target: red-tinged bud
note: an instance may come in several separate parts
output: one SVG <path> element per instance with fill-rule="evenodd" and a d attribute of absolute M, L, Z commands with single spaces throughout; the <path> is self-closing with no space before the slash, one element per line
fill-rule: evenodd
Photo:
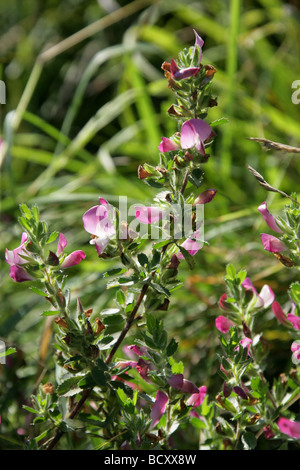
<path fill-rule="evenodd" d="M 243 399 L 246 400 L 248 400 L 248 397 L 244 390 L 240 387 L 239 386 L 235 386 L 234 388 L 233 386 L 233 391 L 239 396 Z"/>
<path fill-rule="evenodd" d="M 205 204 L 208 203 L 214 198 L 217 191 L 218 190 L 212 189 L 208 189 L 200 194 L 195 200 L 193 205 L 201 204 Z"/>

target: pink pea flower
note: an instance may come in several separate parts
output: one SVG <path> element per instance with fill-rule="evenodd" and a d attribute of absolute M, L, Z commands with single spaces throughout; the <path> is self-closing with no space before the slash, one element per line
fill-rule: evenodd
<path fill-rule="evenodd" d="M 136 355 L 141 356 L 148 356 L 148 351 L 146 347 L 134 345 L 130 345 L 129 347 L 128 345 L 128 349 L 135 353 Z"/>
<path fill-rule="evenodd" d="M 186 239 L 181 245 L 185 250 L 187 250 L 190 255 L 193 256 L 198 252 L 202 245 L 197 241 L 190 238 Z M 177 254 L 177 258 L 180 259 L 184 259 L 184 255 L 180 252 Z M 193 235 L 194 235 L 194 238 L 198 238 L 199 236 L 199 231 L 195 231 Z"/>
<path fill-rule="evenodd" d="M 99 198 L 100 204 L 89 209 L 83 216 L 83 221 L 84 229 L 93 236 L 92 240 L 90 242 L 91 244 L 95 244 L 98 255 L 102 254 L 112 238 L 113 238 L 116 232 L 112 222 L 114 219 L 114 211 L 111 205 L 103 198 Z"/>
<path fill-rule="evenodd" d="M 284 251 L 288 248 L 287 247 L 282 241 L 277 238 L 273 236 L 268 234 L 263 233 L 260 235 L 261 239 L 264 249 L 272 253 L 279 253 Z"/>
<path fill-rule="evenodd" d="M 249 352 L 252 342 L 252 340 L 250 338 L 246 337 L 242 339 L 239 343 L 243 348 L 243 349 L 247 348 L 248 354 L 250 357 L 250 352 Z M 239 346 L 238 345 L 235 349 L 237 352 L 239 348 Z"/>
<path fill-rule="evenodd" d="M 300 330 L 300 317 L 294 314 L 295 309 L 295 305 L 293 301 L 292 306 L 290 313 L 286 315 L 283 311 L 280 305 L 277 301 L 274 301 L 272 305 L 272 309 L 274 314 L 280 323 L 288 327 L 290 322 L 296 330 Z"/>
<path fill-rule="evenodd" d="M 201 67 L 196 67 L 194 66 L 181 69 L 180 70 L 176 63 L 172 58 L 170 66 L 171 75 L 175 80 L 179 80 L 191 77 L 192 76 L 196 76 L 201 69 Z M 195 38 L 195 47 L 199 47 L 200 51 L 199 61 L 199 65 L 200 65 L 202 58 L 202 47 L 204 43 L 203 39 L 199 36 L 197 32 L 194 30 Z"/>
<path fill-rule="evenodd" d="M 207 388 L 206 386 L 202 386 L 198 388 L 198 392 L 191 395 L 187 401 L 187 405 L 193 405 L 193 408 L 195 408 L 201 405 L 203 402 L 207 392 Z"/>
<path fill-rule="evenodd" d="M 195 30 L 193 30 L 195 35 L 195 46 L 198 46 L 200 50 L 199 64 L 201 63 L 202 57 L 202 48 L 204 44 L 204 41 L 198 34 Z"/>
<path fill-rule="evenodd" d="M 224 292 L 224 294 L 222 294 L 219 300 L 219 305 L 222 309 L 226 311 L 230 311 L 230 310 L 227 305 L 226 300 L 227 300 L 227 296 Z"/>
<path fill-rule="evenodd" d="M 279 233 L 282 233 L 282 231 L 277 225 L 275 217 L 268 211 L 266 202 L 264 202 L 258 207 L 258 211 L 260 212 L 268 226 L 273 230 Z"/>
<path fill-rule="evenodd" d="M 27 240 L 27 233 L 23 231 L 20 246 L 12 250 L 5 249 L 5 258 L 6 262 L 10 265 L 10 276 L 12 280 L 16 282 L 20 282 L 29 281 L 34 279 L 26 270 L 22 265 L 28 262 L 21 256 L 31 256 L 26 249 L 25 244 Z"/>
<path fill-rule="evenodd" d="M 158 148 L 160 152 L 165 153 L 171 151 L 177 150 L 179 147 L 174 141 L 168 138 L 164 137 L 162 137 L 161 141 Z"/>
<path fill-rule="evenodd" d="M 169 385 L 173 388 L 177 390 L 181 391 L 185 393 L 198 393 L 198 389 L 196 385 L 191 382 L 191 381 L 184 379 L 182 374 L 173 374 L 168 380 Z"/>
<path fill-rule="evenodd" d="M 164 413 L 165 412 L 168 401 L 168 396 L 163 392 L 159 390 L 156 395 L 156 399 L 151 411 L 150 417 L 151 419 L 150 429 L 151 429 L 156 426 L 156 425 L 159 421 Z"/>
<path fill-rule="evenodd" d="M 291 346 L 291 350 L 293 354 L 292 355 L 294 361 L 296 364 L 299 360 L 300 362 L 300 346 L 299 342 L 294 341 Z"/>
<path fill-rule="evenodd" d="M 210 136 L 214 134 L 211 128 L 204 120 L 198 119 L 191 119 L 183 123 L 181 130 L 181 135 L 180 140 L 182 149 L 186 149 L 195 148 L 200 154 L 205 155 L 205 148 L 204 143 Z"/>
<path fill-rule="evenodd" d="M 170 69 L 171 73 L 171 76 L 176 79 L 174 80 L 179 80 L 188 78 L 192 76 L 196 76 L 197 75 L 201 68 L 199 67 L 191 67 L 180 69 L 179 68 L 176 63 L 173 59 L 171 59 Z"/>
<path fill-rule="evenodd" d="M 266 284 L 263 286 L 259 294 L 253 285 L 249 277 L 246 277 L 242 284 L 243 287 L 247 290 L 251 290 L 253 294 L 253 298 L 255 299 L 254 308 L 258 308 L 260 309 L 264 308 L 268 308 L 273 302 L 275 298 L 275 295 L 271 288 Z"/>
<path fill-rule="evenodd" d="M 135 215 L 139 222 L 140 222 L 144 224 L 150 224 L 158 222 L 163 217 L 163 213 L 164 213 L 162 209 L 158 207 L 144 207 L 139 206 L 135 207 Z"/>
<path fill-rule="evenodd" d="M 280 417 L 277 423 L 279 428 L 281 432 L 291 437 L 296 439 L 300 439 L 300 422 L 296 421 L 292 421 L 286 418 L 282 417 Z"/>
<path fill-rule="evenodd" d="M 60 266 L 60 268 L 65 269 L 76 265 L 80 263 L 86 257 L 85 253 L 81 250 L 77 250 L 69 254 L 63 261 Z M 62 254 L 64 249 L 67 245 L 67 241 L 63 234 L 61 232 L 60 234 L 57 249 L 56 255 L 59 256 Z"/>
<path fill-rule="evenodd" d="M 233 327 L 233 322 L 232 322 L 227 318 L 221 315 L 222 316 L 218 316 L 215 321 L 215 324 L 218 330 L 223 333 L 227 333 L 229 330 L 232 325 Z"/>
<path fill-rule="evenodd" d="M 22 259 L 22 255 L 29 256 L 29 254 L 26 249 L 25 247 L 25 243 L 27 240 L 27 233 L 23 232 L 21 239 L 21 245 L 13 250 L 10 250 L 6 249 L 5 252 L 5 259 L 8 264 L 12 266 L 15 265 L 21 265 L 26 263 L 27 262 L 23 257 Z"/>

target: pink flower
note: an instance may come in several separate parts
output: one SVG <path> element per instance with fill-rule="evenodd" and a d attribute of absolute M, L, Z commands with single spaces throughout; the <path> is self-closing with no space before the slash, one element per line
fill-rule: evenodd
<path fill-rule="evenodd" d="M 286 418 L 282 417 L 280 417 L 277 423 L 279 428 L 282 433 L 286 434 L 291 437 L 296 439 L 300 439 L 300 422 L 294 421 L 292 421 Z"/>
<path fill-rule="evenodd" d="M 195 408 L 201 405 L 203 402 L 207 392 L 207 388 L 206 386 L 202 386 L 198 388 L 198 392 L 191 395 L 187 401 L 187 405 L 193 405 L 193 408 Z"/>
<path fill-rule="evenodd" d="M 129 347 L 128 345 L 128 349 L 135 353 L 136 355 L 141 356 L 148 356 L 148 351 L 146 347 L 134 345 L 130 345 Z"/>
<path fill-rule="evenodd" d="M 63 261 L 60 266 L 60 268 L 65 269 L 76 265 L 80 263 L 86 257 L 85 253 L 81 250 L 77 250 L 69 254 Z M 61 232 L 60 234 L 57 249 L 56 255 L 59 256 L 62 254 L 64 249 L 67 245 L 67 241 L 63 234 Z"/>
<path fill-rule="evenodd" d="M 162 209 L 158 207 L 143 207 L 137 206 L 139 207 L 135 207 L 135 214 L 138 221 L 144 224 L 150 224 L 158 222 L 162 218 L 163 214 L 164 213 Z"/>
<path fill-rule="evenodd" d="M 193 30 L 195 35 L 195 46 L 199 47 L 200 51 L 199 63 L 201 63 L 202 57 L 202 47 L 204 43 L 204 41 L 198 34 L 195 30 Z"/>
<path fill-rule="evenodd" d="M 142 378 L 147 382 L 149 381 L 148 376 L 149 367 L 149 363 L 144 360 L 145 359 L 140 358 L 136 366 L 136 369 Z"/>
<path fill-rule="evenodd" d="M 225 293 L 223 294 L 222 294 L 219 300 L 219 306 L 224 310 L 229 311 L 230 309 L 228 308 L 226 304 L 227 296 Z"/>
<path fill-rule="evenodd" d="M 200 243 L 190 238 L 186 239 L 181 245 L 191 256 L 194 256 L 199 250 L 202 246 Z M 177 254 L 177 258 L 180 259 L 184 259 L 184 256 L 181 252 Z M 199 231 L 197 231 L 193 233 L 195 239 L 199 237 Z"/>
<path fill-rule="evenodd" d="M 188 380 L 184 379 L 182 374 L 173 374 L 168 380 L 169 385 L 173 388 L 177 390 L 181 391 L 185 393 L 198 393 L 198 389 L 195 384 L 194 384 Z"/>
<path fill-rule="evenodd" d="M 250 338 L 246 337 L 242 339 L 239 343 L 243 348 L 243 349 L 247 348 L 248 352 L 249 357 L 250 356 L 250 352 L 249 352 L 252 342 L 252 340 Z M 237 352 L 239 348 L 239 346 L 238 345 L 235 349 Z"/>
<path fill-rule="evenodd" d="M 29 274 L 25 269 L 19 266 L 15 265 L 12 265 L 10 269 L 10 277 L 16 282 L 20 282 L 29 281 L 34 279 L 34 277 Z"/>
<path fill-rule="evenodd" d="M 274 314 L 280 323 L 288 327 L 290 322 L 296 330 L 300 330 L 300 317 L 294 314 L 295 309 L 295 305 L 293 302 L 291 312 L 286 315 L 283 311 L 280 305 L 277 301 L 274 301 L 272 305 L 272 309 Z"/>
<path fill-rule="evenodd" d="M 151 429 L 156 426 L 156 425 L 159 421 L 164 413 L 165 412 L 168 401 L 168 396 L 163 392 L 159 390 L 156 395 L 156 399 L 151 411 L 150 417 L 151 419 L 150 429 Z"/>
<path fill-rule="evenodd" d="M 266 202 L 264 202 L 258 207 L 258 211 L 260 212 L 268 226 L 273 230 L 279 233 L 282 233 L 282 231 L 278 226 L 276 222 L 276 220 L 272 214 L 268 211 Z"/>
<path fill-rule="evenodd" d="M 205 155 L 205 150 L 204 143 L 213 133 L 211 128 L 204 120 L 198 119 L 192 119 L 183 123 L 181 130 L 181 136 L 180 140 L 182 149 L 187 149 L 194 148 L 203 155 Z"/>
<path fill-rule="evenodd" d="M 296 362 L 300 361 L 300 346 L 299 342 L 294 341 L 291 346 L 291 350 L 293 354 L 292 356 L 295 363 L 298 363 Z"/>
<path fill-rule="evenodd" d="M 13 281 L 18 282 L 22 282 L 29 281 L 34 279 L 34 277 L 30 275 L 22 265 L 26 264 L 28 262 L 21 256 L 31 256 L 26 249 L 25 244 L 27 240 L 27 233 L 23 232 L 21 239 L 21 245 L 13 250 L 5 249 L 5 258 L 6 262 L 10 265 L 10 276 Z"/>
<path fill-rule="evenodd" d="M 174 141 L 168 138 L 164 137 L 162 137 L 161 141 L 158 147 L 160 152 L 165 153 L 171 151 L 177 150 L 179 147 Z"/>
<path fill-rule="evenodd" d="M 223 333 L 227 333 L 229 330 L 232 325 L 233 327 L 233 322 L 232 322 L 228 319 L 225 317 L 221 315 L 222 316 L 218 316 L 215 321 L 215 324 L 218 330 Z"/>
<path fill-rule="evenodd" d="M 251 278 L 246 277 L 242 284 L 243 287 L 247 290 L 251 290 L 253 294 L 253 296 L 255 300 L 254 308 L 258 308 L 260 309 L 264 308 L 268 308 L 273 302 L 275 298 L 275 295 L 271 288 L 266 284 L 263 286 L 259 294 L 253 285 L 250 279 Z"/>
<path fill-rule="evenodd" d="M 115 233 L 115 229 L 113 225 L 112 221 L 114 221 L 114 211 L 111 205 L 103 198 L 99 198 L 100 204 L 89 209 L 83 216 L 83 223 L 85 230 L 89 233 L 93 235 L 93 239 L 89 242 L 96 245 L 98 255 L 102 254 L 112 238 L 114 237 Z"/>
<path fill-rule="evenodd" d="M 170 70 L 171 72 L 171 76 L 176 79 L 174 80 L 179 80 L 188 78 L 192 76 L 196 76 L 200 70 L 200 67 L 191 67 L 180 69 L 179 68 L 176 63 L 173 59 L 171 59 Z"/>
<path fill-rule="evenodd" d="M 268 234 L 263 233 L 260 235 L 261 239 L 264 249 L 272 253 L 279 253 L 284 251 L 288 248 L 287 247 L 284 243 L 277 238 L 273 236 Z"/>
<path fill-rule="evenodd" d="M 8 264 L 12 266 L 25 264 L 27 262 L 23 257 L 22 259 L 22 255 L 29 256 L 29 254 L 26 249 L 25 247 L 25 243 L 27 240 L 27 233 L 23 232 L 21 239 L 21 245 L 13 250 L 10 250 L 6 249 L 5 252 L 5 259 Z"/>

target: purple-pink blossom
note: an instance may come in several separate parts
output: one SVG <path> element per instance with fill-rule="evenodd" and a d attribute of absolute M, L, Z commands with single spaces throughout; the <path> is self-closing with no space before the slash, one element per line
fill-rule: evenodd
<path fill-rule="evenodd" d="M 282 417 L 280 417 L 277 423 L 278 426 L 281 432 L 291 437 L 296 439 L 300 439 L 300 422 L 296 421 L 292 421 L 286 418 Z"/>
<path fill-rule="evenodd" d="M 135 208 L 135 215 L 138 221 L 144 224 L 150 224 L 158 222 L 163 217 L 163 213 L 164 213 L 162 209 L 158 207 L 148 207 L 138 206 L 136 207 Z"/>
<path fill-rule="evenodd" d="M 168 401 L 168 396 L 163 392 L 159 390 L 156 395 L 156 399 L 151 411 L 150 416 L 151 420 L 150 429 L 151 429 L 156 426 L 156 425 L 160 420 L 164 413 L 165 412 Z"/>
<path fill-rule="evenodd" d="M 218 316 L 215 321 L 215 324 L 218 330 L 223 333 L 227 333 L 229 330 L 232 325 L 233 327 L 233 322 L 231 321 L 227 318 L 221 315 L 222 316 Z"/>
<path fill-rule="evenodd" d="M 203 402 L 207 392 L 207 388 L 206 386 L 202 386 L 198 388 L 198 392 L 192 394 L 187 401 L 187 405 L 193 405 L 193 408 L 195 408 L 201 405 Z"/>
<path fill-rule="evenodd" d="M 300 361 L 300 343 L 296 341 L 294 341 L 291 346 L 291 350 L 293 354 L 292 355 L 295 362 L 296 362 Z"/>
<path fill-rule="evenodd" d="M 289 322 L 296 330 L 300 330 L 300 317 L 294 314 L 295 310 L 295 305 L 293 301 L 292 306 L 290 313 L 286 314 L 284 313 L 280 305 L 277 301 L 274 301 L 272 305 L 272 309 L 274 314 L 280 323 L 281 323 L 286 326 L 289 326 Z"/>
<path fill-rule="evenodd" d="M 78 264 L 86 257 L 84 251 L 80 250 L 76 250 L 65 257 L 60 265 L 60 268 L 64 269 L 69 268 Z M 61 254 L 62 254 L 64 249 L 67 245 L 67 241 L 63 234 L 61 233 L 60 232 L 56 254 L 58 258 Z"/>
<path fill-rule="evenodd" d="M 243 338 L 239 343 L 243 348 L 244 349 L 246 348 L 248 352 L 249 357 L 250 356 L 250 352 L 249 351 L 252 344 L 252 339 L 251 339 L 247 337 Z M 238 345 L 235 349 L 237 352 L 239 348 L 239 346 Z"/>
<path fill-rule="evenodd" d="M 34 277 L 30 275 L 22 265 L 28 262 L 22 256 L 31 256 L 26 249 L 27 233 L 23 231 L 20 246 L 12 250 L 5 249 L 5 258 L 6 262 L 10 265 L 10 277 L 16 282 L 20 282 L 29 281 L 34 279 Z"/>
<path fill-rule="evenodd" d="M 200 119 L 191 119 L 184 122 L 181 129 L 181 134 L 180 141 L 182 149 L 186 149 L 195 148 L 200 154 L 205 155 L 205 148 L 204 143 L 210 136 L 214 134 L 210 126 L 204 120 Z"/>
<path fill-rule="evenodd" d="M 196 205 L 200 204 L 204 204 L 208 203 L 214 198 L 217 191 L 218 190 L 212 189 L 208 189 L 199 194 L 198 196 L 195 200 L 193 204 Z"/>
<path fill-rule="evenodd" d="M 176 63 L 172 58 L 171 60 L 170 67 L 171 77 L 176 79 L 174 80 L 179 80 L 188 78 L 192 76 L 196 76 L 199 72 L 200 71 L 200 67 L 190 67 L 179 69 L 179 68 Z"/>
<path fill-rule="evenodd" d="M 256 308 L 262 309 L 263 308 L 268 308 L 273 302 L 275 298 L 275 295 L 271 288 L 266 284 L 264 285 L 259 293 L 259 295 L 257 291 L 253 285 L 249 277 L 246 277 L 242 284 L 242 285 L 246 290 L 250 290 L 252 291 L 255 302 L 253 307 Z"/>
<path fill-rule="evenodd" d="M 162 137 L 161 141 L 158 148 L 160 152 L 165 153 L 171 151 L 177 150 L 179 147 L 172 139 L 164 137 Z"/>
<path fill-rule="evenodd" d="M 112 238 L 113 238 L 116 232 L 113 224 L 114 218 L 114 210 L 110 204 L 103 198 L 99 198 L 100 204 L 89 209 L 83 216 L 83 223 L 85 230 L 93 236 L 92 240 L 90 242 L 91 244 L 95 244 L 98 255 L 102 254 Z"/>
<path fill-rule="evenodd" d="M 190 381 L 184 378 L 182 374 L 173 374 L 168 380 L 169 385 L 173 388 L 182 392 L 187 393 L 198 393 L 198 389 L 197 386 Z"/>
<path fill-rule="evenodd" d="M 282 233 L 282 231 L 278 226 L 275 217 L 268 211 L 266 202 L 264 202 L 258 207 L 258 211 L 260 212 L 268 226 L 273 230 L 279 233 Z"/>
<path fill-rule="evenodd" d="M 259 236 L 261 236 L 261 241 L 265 250 L 270 252 L 273 253 L 280 253 L 286 250 L 288 248 L 287 247 L 282 241 L 277 238 L 273 236 L 268 234 L 263 233 Z"/>

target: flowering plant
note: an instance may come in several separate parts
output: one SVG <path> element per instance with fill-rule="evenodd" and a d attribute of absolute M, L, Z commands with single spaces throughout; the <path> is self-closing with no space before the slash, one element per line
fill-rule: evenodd
<path fill-rule="evenodd" d="M 173 449 L 172 436 L 179 429 L 191 426 L 200 434 L 200 448 L 219 449 L 254 449 L 262 438 L 276 443 L 280 447 L 299 438 L 299 424 L 290 409 L 299 397 L 299 368 L 285 378 L 269 385 L 264 373 L 264 364 L 268 353 L 259 326 L 260 315 L 270 310 L 293 337 L 292 350 L 294 362 L 299 361 L 299 282 L 290 286 L 291 311 L 285 314 L 271 288 L 266 283 L 258 292 L 244 269 L 237 272 L 232 264 L 228 265 L 225 279 L 227 291 L 220 299 L 219 304 L 223 314 L 215 318 L 216 331 L 220 332 L 219 374 L 224 384 L 216 397 L 211 397 L 206 383 L 193 383 L 186 375 L 183 363 L 176 359 L 178 341 L 169 335 L 159 314 L 172 315 L 172 292 L 183 285 L 178 278 L 181 262 L 194 269 L 196 255 L 206 242 L 203 238 L 203 206 L 214 199 L 218 190 L 209 188 L 199 191 L 205 180 L 204 168 L 210 157 L 209 151 L 217 134 L 214 130 L 220 121 L 207 122 L 209 110 L 218 104 L 211 87 L 216 68 L 202 63 L 203 39 L 195 32 L 195 44 L 181 51 L 177 59 L 162 63 L 162 68 L 176 102 L 168 108 L 168 115 L 177 121 L 178 131 L 158 143 L 159 163 L 155 166 L 145 163 L 138 168 L 138 178 L 158 191 L 151 206 L 136 205 L 132 223 L 128 223 L 121 211 L 100 196 L 99 203 L 86 210 L 82 217 L 83 227 L 95 248 L 95 258 L 118 261 L 119 267 L 105 273 L 109 288 L 115 291 L 114 305 L 96 314 L 93 307 L 85 308 L 79 297 L 75 309 L 71 302 L 71 291 L 66 287 L 67 269 L 85 261 L 86 255 L 81 249 L 65 254 L 67 242 L 63 234 L 49 231 L 46 223 L 40 220 L 38 208 L 22 204 L 20 222 L 23 232 L 20 247 L 5 252 L 12 280 L 16 282 L 30 282 L 32 291 L 44 298 L 51 306 L 41 314 L 54 319 L 55 337 L 55 384 L 49 381 L 41 385 L 37 393 L 31 396 L 32 406 L 24 405 L 25 410 L 33 414 L 33 436 L 26 440 L 26 448 L 54 449 L 70 436 L 84 432 L 90 446 L 96 440 L 95 448 L 134 450 Z M 297 269 L 299 265 L 299 207 L 296 201 L 286 211 L 287 220 L 273 218 L 264 202 L 258 209 L 270 228 L 281 234 L 282 240 L 263 234 L 262 241 L 265 249 L 275 254 L 284 265 Z M 54 252 L 48 248 L 58 238 L 58 243 Z M 289 249 L 289 258 L 281 254 Z"/>

